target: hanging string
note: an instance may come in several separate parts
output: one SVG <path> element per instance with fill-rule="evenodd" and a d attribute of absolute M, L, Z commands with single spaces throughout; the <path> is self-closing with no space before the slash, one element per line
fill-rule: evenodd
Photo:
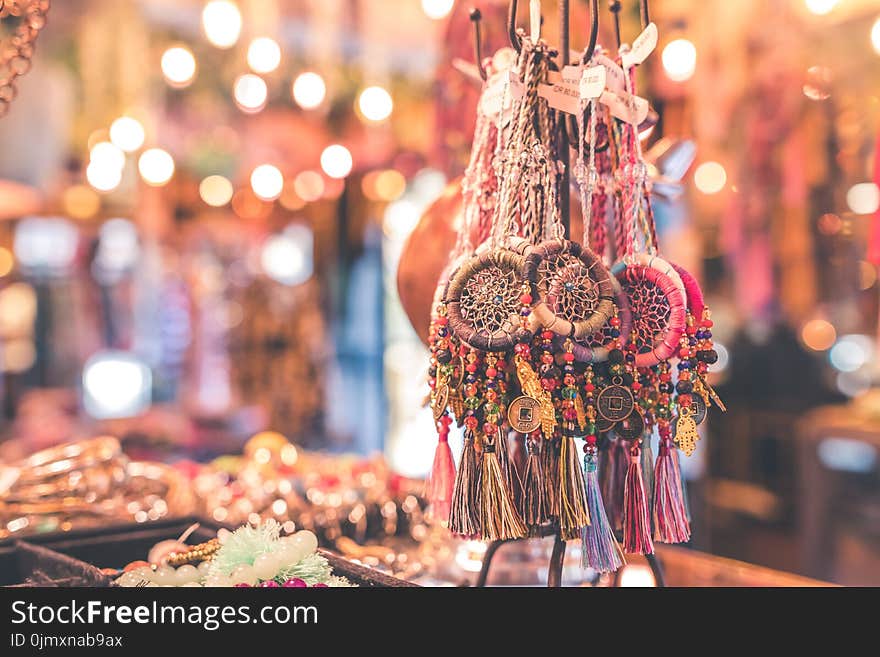
<path fill-rule="evenodd" d="M 578 133 L 581 137 L 578 146 L 578 159 L 576 167 L 576 175 L 580 193 L 583 216 L 583 231 L 582 244 L 589 245 L 592 231 L 592 221 L 594 209 L 594 191 L 598 178 L 598 171 L 596 165 L 596 149 L 597 121 L 598 108 L 595 99 L 591 99 L 587 105 L 582 98 L 578 114 Z M 585 123 L 584 114 L 588 106 L 590 114 L 590 126 L 587 139 L 583 139 Z M 584 156 L 584 141 L 589 143 L 589 163 L 585 167 Z M 603 216 L 600 221 L 605 221 Z"/>

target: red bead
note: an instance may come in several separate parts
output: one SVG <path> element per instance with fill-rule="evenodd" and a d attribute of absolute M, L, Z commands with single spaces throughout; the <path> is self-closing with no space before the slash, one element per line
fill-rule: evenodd
<path fill-rule="evenodd" d="M 532 302 L 532 296 L 529 294 L 523 294 L 520 298 L 520 302 L 524 305 L 530 305 Z"/>
<path fill-rule="evenodd" d="M 452 419 L 449 415 L 445 415 L 441 417 L 440 421 L 443 425 L 447 427 L 451 425 L 453 420 Z"/>
<path fill-rule="evenodd" d="M 477 367 L 476 363 L 470 363 L 466 366 L 466 370 L 470 373 L 473 373 L 477 371 Z"/>
<path fill-rule="evenodd" d="M 496 362 L 496 366 L 495 366 L 497 370 L 503 370 L 506 368 L 506 364 L 504 360 L 500 360 Z"/>
<path fill-rule="evenodd" d="M 633 381 L 631 387 L 633 391 L 639 391 L 642 387 L 642 385 L 637 381 Z"/>
<path fill-rule="evenodd" d="M 585 436 L 585 438 L 586 442 L 590 445 L 595 445 L 597 441 L 597 436 L 592 434 Z"/>
<path fill-rule="evenodd" d="M 711 328 L 714 326 L 714 322 L 711 320 L 704 320 L 702 323 L 705 328 Z"/>
<path fill-rule="evenodd" d="M 547 330 L 546 330 L 542 332 L 541 337 L 545 340 L 552 340 L 554 336 L 554 332 Z"/>
<path fill-rule="evenodd" d="M 493 367 L 489 367 L 486 371 L 486 376 L 490 378 L 494 378 L 497 374 L 497 370 Z"/>
<path fill-rule="evenodd" d="M 563 355 L 563 359 L 567 362 L 572 362 L 576 359 L 575 358 L 573 353 L 566 353 Z"/>
<path fill-rule="evenodd" d="M 697 330 L 695 326 L 690 325 L 686 327 L 686 331 L 687 335 L 693 335 L 695 334 Z"/>
<path fill-rule="evenodd" d="M 679 356 L 681 359 L 685 359 L 689 357 L 690 352 L 688 348 L 683 348 L 679 350 Z"/>
<path fill-rule="evenodd" d="M 541 362 L 545 364 L 551 364 L 554 362 L 554 358 L 551 354 L 545 353 L 541 355 Z"/>
<path fill-rule="evenodd" d="M 443 326 L 447 325 L 448 323 L 448 318 L 446 317 L 438 317 L 436 321 L 438 325 Z"/>
<path fill-rule="evenodd" d="M 465 419 L 465 424 L 469 430 L 473 430 L 477 428 L 478 422 L 477 418 L 473 417 L 474 416 L 470 416 Z"/>
<path fill-rule="evenodd" d="M 610 325 L 615 328 L 618 328 L 621 324 L 621 320 L 617 317 L 612 317 L 609 321 Z"/>
<path fill-rule="evenodd" d="M 587 383 L 585 386 L 585 390 L 588 392 L 592 392 L 595 391 L 595 385 L 591 383 Z"/>
<path fill-rule="evenodd" d="M 493 435 L 496 430 L 496 426 L 488 422 L 483 425 L 483 431 L 485 435 L 489 436 Z"/>
<path fill-rule="evenodd" d="M 681 394 L 678 399 L 679 405 L 683 407 L 690 406 L 692 402 L 692 398 L 690 394 Z"/>

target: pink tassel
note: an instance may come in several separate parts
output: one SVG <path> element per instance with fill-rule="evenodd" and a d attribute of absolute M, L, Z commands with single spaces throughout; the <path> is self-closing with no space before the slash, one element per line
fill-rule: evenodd
<path fill-rule="evenodd" d="M 640 447 L 634 446 L 630 452 L 629 464 L 626 476 L 624 492 L 624 552 L 634 554 L 651 554 L 655 551 L 651 538 L 647 499 L 642 477 Z"/>
<path fill-rule="evenodd" d="M 669 438 L 661 441 L 655 468 L 654 507 L 653 517 L 654 523 L 654 541 L 666 543 L 681 543 L 689 541 L 691 532 L 684 503 L 684 496 L 681 485 L 681 478 L 674 446 Z"/>
<path fill-rule="evenodd" d="M 452 452 L 448 442 L 449 424 L 443 423 L 441 427 L 438 444 L 436 449 L 431 472 L 426 482 L 425 495 L 430 507 L 430 515 L 435 519 L 445 522 L 449 519 L 456 475 Z"/>

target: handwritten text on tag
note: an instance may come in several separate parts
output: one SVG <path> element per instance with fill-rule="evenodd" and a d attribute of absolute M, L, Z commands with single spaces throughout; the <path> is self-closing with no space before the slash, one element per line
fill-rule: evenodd
<path fill-rule="evenodd" d="M 579 85 L 579 96 L 583 99 L 589 99 L 598 98 L 602 93 L 605 88 L 606 82 L 606 68 L 600 65 L 589 68 L 583 70 Z"/>
<path fill-rule="evenodd" d="M 631 124 L 637 126 L 643 122 L 647 117 L 649 109 L 649 104 L 646 99 L 626 93 L 620 94 L 615 94 L 606 90 L 600 97 L 600 102 L 607 106 L 614 117 Z"/>

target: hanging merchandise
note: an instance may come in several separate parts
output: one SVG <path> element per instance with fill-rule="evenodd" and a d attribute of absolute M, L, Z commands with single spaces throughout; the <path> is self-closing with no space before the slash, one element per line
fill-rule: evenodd
<path fill-rule="evenodd" d="M 694 277 L 659 256 L 648 176 L 637 133 L 648 103 L 635 95 L 635 68 L 656 46 L 656 29 L 652 23 L 632 46 L 622 46 L 616 63 L 596 48 L 593 28 L 590 47 L 578 65 L 555 67 L 554 52 L 536 35 L 535 20 L 530 38 L 510 25 L 519 58 L 509 71 L 492 71 L 482 91 L 470 164 L 464 178 L 461 233 L 436 290 L 431 333 L 430 399 L 440 438 L 427 491 L 436 515 L 454 534 L 497 541 L 556 534 L 557 542 L 581 538 L 583 566 L 612 573 L 625 563 L 624 553 L 652 554 L 654 541 L 674 543 L 690 540 L 690 529 L 677 451 L 693 452 L 709 401 L 720 402 L 705 379 L 709 365 L 717 359 L 711 343 L 711 318 Z M 577 140 L 574 172 L 584 219 L 580 242 L 567 236 L 567 208 L 561 206 L 568 180 L 566 143 L 561 134 Z M 456 471 L 447 439 L 453 422 L 464 428 L 464 447 Z M 656 427 L 660 442 L 656 463 L 650 444 Z"/>

